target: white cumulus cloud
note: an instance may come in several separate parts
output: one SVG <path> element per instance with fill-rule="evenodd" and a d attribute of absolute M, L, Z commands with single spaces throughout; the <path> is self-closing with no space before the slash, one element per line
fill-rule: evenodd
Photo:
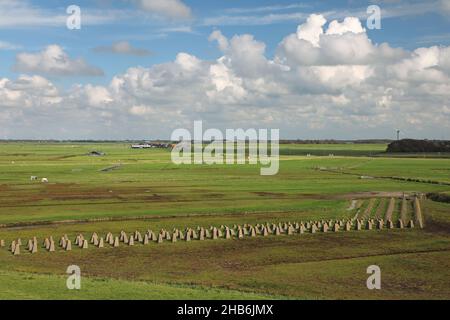
<path fill-rule="evenodd" d="M 174 18 L 190 18 L 191 14 L 191 10 L 185 3 L 180 0 L 133 0 L 139 7 L 146 11 L 153 13 L 159 14 L 167 17 Z"/>
<path fill-rule="evenodd" d="M 69 76 L 78 75 L 99 76 L 103 75 L 103 71 L 96 67 L 90 65 L 80 58 L 72 59 L 68 55 L 59 45 L 49 45 L 42 51 L 34 53 L 29 53 L 25 52 L 17 54 L 14 69 L 21 72 L 45 74 L 50 75 Z"/>
<path fill-rule="evenodd" d="M 227 38 L 218 30 L 212 32 L 208 40 L 216 41 L 221 52 L 219 56 L 210 60 L 205 60 L 188 52 L 179 52 L 173 60 L 146 67 L 132 67 L 117 75 L 106 85 L 76 85 L 68 90 L 59 90 L 47 79 L 37 75 L 24 75 L 15 80 L 0 78 L 0 126 L 2 136 L 65 138 L 168 138 L 173 130 L 180 127 L 189 127 L 194 120 L 204 119 L 205 126 L 218 128 L 259 127 L 280 128 L 282 137 L 301 138 L 360 138 L 391 137 L 397 127 L 410 137 L 449 138 L 450 120 L 449 108 L 450 94 L 450 48 L 442 46 L 422 47 L 410 51 L 373 42 L 355 17 L 327 23 L 323 16 L 313 15 L 295 31 L 281 39 L 273 57 L 266 53 L 266 44 L 250 34 L 241 34 Z M 24 69 L 28 72 L 56 74 L 73 74 L 73 66 L 83 60 L 70 58 L 57 46 L 30 56 Z M 42 120 L 49 124 L 43 129 Z"/>

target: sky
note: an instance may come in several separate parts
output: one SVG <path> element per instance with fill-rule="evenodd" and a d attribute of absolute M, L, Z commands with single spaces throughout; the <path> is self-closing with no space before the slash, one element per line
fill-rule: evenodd
<path fill-rule="evenodd" d="M 66 1 L 0 0 L 0 139 L 169 139 L 172 132 L 179 128 L 192 129 L 194 120 L 202 120 L 204 128 L 232 129 L 253 128 L 280 129 L 280 137 L 286 139 L 364 139 L 395 138 L 397 128 L 405 138 L 450 139 L 450 0 L 373 0 L 302 1 L 240 0 L 213 1 L 197 0 L 126 0 Z M 67 28 L 67 20 L 74 22 L 67 10 L 71 4 L 80 7 L 80 29 Z M 372 28 L 368 6 L 380 7 L 380 28 Z"/>

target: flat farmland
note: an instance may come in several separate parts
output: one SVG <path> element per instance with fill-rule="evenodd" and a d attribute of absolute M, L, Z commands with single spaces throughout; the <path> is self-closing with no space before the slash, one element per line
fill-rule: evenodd
<path fill-rule="evenodd" d="M 185 241 L 129 245 L 122 244 L 117 248 L 112 247 L 64 250 L 57 246 L 56 252 L 47 252 L 41 245 L 37 253 L 31 254 L 24 248 L 27 240 L 37 236 L 40 246 L 44 238 L 52 236 L 57 242 L 63 234 L 73 239 L 81 233 L 88 239 L 95 231 L 98 235 L 153 231 L 216 226 L 271 224 L 341 219 L 346 221 L 365 214 L 365 219 L 384 218 L 391 197 L 396 199 L 392 220 L 402 219 L 400 206 L 402 194 L 411 195 L 405 223 L 414 219 L 413 195 L 434 192 L 448 193 L 450 189 L 450 160 L 445 158 L 395 158 L 371 156 L 384 150 L 386 145 L 280 145 L 280 172 L 274 176 L 260 176 L 258 165 L 174 165 L 166 149 L 132 150 L 127 143 L 51 143 L 11 142 L 0 144 L 0 237 L 6 246 L 0 249 L 0 298 L 123 299 L 135 298 L 150 299 L 202 298 L 309 299 L 387 298 L 391 299 L 450 298 L 450 227 L 450 204 L 423 199 L 421 203 L 426 228 L 412 228 L 276 235 L 200 241 Z M 84 288 L 76 293 L 65 288 L 65 270 L 71 264 L 79 265 L 85 278 Z M 370 291 L 366 287 L 366 268 L 373 263 L 379 265 L 383 272 L 383 290 Z M 19 238 L 24 242 L 21 254 L 15 257 L 8 249 L 10 243 Z M 93 151 L 104 152 L 104 156 L 89 155 Z M 374 207 L 365 212 L 371 200 Z M 47 178 L 49 183 L 42 183 L 41 178 Z M 307 155 L 288 150 L 300 150 Z"/>

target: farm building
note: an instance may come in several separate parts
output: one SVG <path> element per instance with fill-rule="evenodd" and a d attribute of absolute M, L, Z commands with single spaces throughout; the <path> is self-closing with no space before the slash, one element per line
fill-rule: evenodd
<path fill-rule="evenodd" d="M 140 144 L 134 144 L 130 147 L 133 149 L 142 149 L 159 148 L 170 148 L 171 146 L 171 144 L 165 143 L 144 143 Z"/>

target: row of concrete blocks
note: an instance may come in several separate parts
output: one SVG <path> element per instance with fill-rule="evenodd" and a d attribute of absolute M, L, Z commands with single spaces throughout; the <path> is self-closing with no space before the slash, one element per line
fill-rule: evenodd
<path fill-rule="evenodd" d="M 354 219 L 348 220 L 328 220 L 301 222 L 292 223 L 288 222 L 275 224 L 258 224 L 254 226 L 249 224 L 242 225 L 235 225 L 231 228 L 223 225 L 219 228 L 211 226 L 210 228 L 197 227 L 197 229 L 187 228 L 183 231 L 178 229 L 173 229 L 172 233 L 163 229 L 157 234 L 148 229 L 144 236 L 137 230 L 129 236 L 124 230 L 120 232 L 119 236 L 114 236 L 111 232 L 107 233 L 105 237 L 101 237 L 95 232 L 92 234 L 89 241 L 81 234 L 77 235 L 74 241 L 74 245 L 82 249 L 88 249 L 90 244 L 101 249 L 107 244 L 112 247 L 119 247 L 121 243 L 132 246 L 138 243 L 145 245 L 151 242 L 162 243 L 166 241 L 175 242 L 182 240 L 187 241 L 225 238 L 224 239 L 264 236 L 285 234 L 287 235 L 322 232 L 337 232 L 341 231 L 382 229 L 405 228 L 403 221 L 399 219 L 395 225 L 391 220 L 385 221 L 381 219 L 376 220 L 370 219 L 366 221 Z M 66 234 L 60 238 L 58 246 L 66 251 L 72 251 L 72 242 Z M 42 246 L 46 251 L 51 252 L 56 251 L 55 241 L 52 236 L 44 239 Z M 10 246 L 10 251 L 15 255 L 19 255 L 22 244 L 21 238 L 13 241 Z M 29 253 L 36 253 L 38 250 L 38 242 L 36 237 L 28 241 L 26 248 Z M 408 228 L 414 228 L 414 222 L 410 220 L 407 225 Z M 0 240 L 0 246 L 5 247 L 4 240 Z"/>

